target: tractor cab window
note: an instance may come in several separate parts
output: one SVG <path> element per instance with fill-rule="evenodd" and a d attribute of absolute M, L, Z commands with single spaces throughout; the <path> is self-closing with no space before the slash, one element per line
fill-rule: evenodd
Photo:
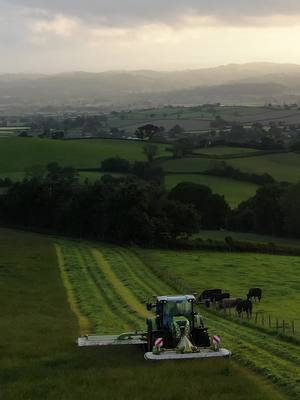
<path fill-rule="evenodd" d="M 179 300 L 175 301 L 171 301 L 167 302 L 164 306 L 164 314 L 171 317 L 174 316 L 190 316 L 192 312 L 192 303 L 189 302 L 185 300 Z"/>

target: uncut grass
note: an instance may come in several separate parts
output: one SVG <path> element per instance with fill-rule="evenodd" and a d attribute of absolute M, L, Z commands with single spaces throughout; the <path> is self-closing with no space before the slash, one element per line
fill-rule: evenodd
<path fill-rule="evenodd" d="M 156 267 L 170 272 L 183 279 L 190 288 L 199 292 L 212 286 L 221 288 L 230 292 L 233 297 L 245 297 L 250 287 L 261 287 L 263 291 L 263 300 L 254 304 L 254 311 L 264 311 L 282 320 L 295 320 L 296 330 L 300 331 L 300 300 L 299 296 L 300 286 L 300 257 L 292 256 L 283 256 L 247 253 L 232 253 L 197 251 L 185 251 L 179 252 L 164 250 L 138 250 L 142 259 Z"/>
<path fill-rule="evenodd" d="M 70 309 L 61 279 L 54 247 L 49 239 L 36 235 L 0 229 L 1 273 L 0 285 L 1 315 L 0 347 L 1 353 L 0 364 L 1 372 L 0 376 L 1 398 L 8 400 L 22 399 L 26 400 L 55 399 L 69 400 L 86 399 L 131 399 L 135 400 L 159 398 L 169 400 L 182 399 L 183 394 L 186 399 L 200 398 L 211 400 L 219 399 L 246 400 L 275 400 L 284 399 L 272 387 L 248 371 L 225 361 L 209 362 L 170 363 L 154 364 L 146 362 L 143 358 L 143 352 L 138 349 L 126 348 L 103 349 L 95 348 L 78 349 L 74 344 L 74 339 L 78 336 L 79 326 Z"/>

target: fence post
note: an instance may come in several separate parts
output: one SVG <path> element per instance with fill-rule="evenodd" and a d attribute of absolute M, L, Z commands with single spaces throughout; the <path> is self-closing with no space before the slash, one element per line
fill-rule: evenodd
<path fill-rule="evenodd" d="M 294 320 L 292 320 L 292 332 L 294 336 L 295 334 L 295 329 Z"/>

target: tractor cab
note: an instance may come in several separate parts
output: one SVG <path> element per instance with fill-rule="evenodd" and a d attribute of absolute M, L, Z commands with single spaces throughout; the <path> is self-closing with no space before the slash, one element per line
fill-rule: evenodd
<path fill-rule="evenodd" d="M 148 332 L 148 348 L 151 349 L 153 343 L 157 337 L 162 337 L 167 347 L 174 348 L 183 336 L 187 337 L 197 346 L 201 346 L 206 347 L 210 345 L 209 337 L 202 318 L 198 313 L 194 311 L 194 305 L 196 301 L 195 297 L 192 295 L 180 295 L 176 296 L 157 296 L 155 304 L 148 303 L 147 306 L 148 310 L 155 309 L 156 316 L 147 320 Z"/>
<path fill-rule="evenodd" d="M 159 325 L 166 329 L 170 328 L 170 324 L 175 320 L 181 325 L 185 325 L 188 321 L 190 324 L 193 320 L 194 313 L 194 309 L 193 305 L 195 301 L 195 296 L 163 296 L 157 297 L 156 308 L 156 314 L 159 321 Z"/>

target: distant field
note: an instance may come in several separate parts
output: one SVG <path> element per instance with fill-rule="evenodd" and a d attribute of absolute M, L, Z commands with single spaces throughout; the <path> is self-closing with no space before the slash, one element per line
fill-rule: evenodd
<path fill-rule="evenodd" d="M 300 180 L 300 154 L 292 153 L 285 154 L 278 154 L 259 156 L 261 157 L 244 158 L 228 160 L 228 163 L 235 167 L 240 168 L 242 171 L 258 173 L 258 174 L 267 173 L 271 175 L 277 180 L 283 181 L 296 182 Z"/>
<path fill-rule="evenodd" d="M 30 129 L 29 127 L 0 127 L 0 138 L 10 137 L 12 136 L 16 136 L 21 132 L 26 131 Z"/>
<path fill-rule="evenodd" d="M 32 166 L 34 164 L 40 164 L 45 165 L 50 162 L 57 162 L 62 165 L 80 168 L 99 167 L 102 160 L 109 157 L 118 156 L 126 158 L 132 161 L 137 160 L 146 160 L 142 150 L 145 143 L 116 140 L 103 140 L 105 139 L 63 141 L 59 141 L 43 139 L 25 138 L 10 138 L 8 139 L 1 139 L 0 144 L 0 173 L 2 176 L 8 173 L 22 173 L 26 167 Z M 165 151 L 165 145 L 158 145 L 160 151 L 159 155 L 169 155 Z"/>
<path fill-rule="evenodd" d="M 253 157 L 247 157 L 225 160 L 229 164 L 246 172 L 251 172 L 259 174 L 268 173 L 273 176 L 276 180 L 283 181 L 296 182 L 300 180 L 300 154 L 292 153 L 283 153 L 279 154 L 265 155 Z M 210 168 L 220 161 L 201 158 L 185 158 L 179 159 L 170 160 L 162 164 L 164 169 L 169 172 L 181 172 L 186 173 L 191 172 L 202 172 Z"/>
<path fill-rule="evenodd" d="M 176 125 L 180 125 L 185 131 L 204 131 L 208 130 L 210 126 L 210 122 L 205 120 L 197 119 L 190 119 L 192 118 L 186 119 L 183 118 L 179 119 L 152 119 L 142 120 L 138 123 L 136 122 L 130 123 L 130 121 L 123 121 L 118 123 L 118 127 L 120 127 L 127 132 L 134 134 L 138 127 L 142 125 L 148 124 L 148 123 L 163 127 L 167 130 L 169 130 Z M 111 125 L 114 126 L 114 124 Z"/>
<path fill-rule="evenodd" d="M 0 365 L 1 398 L 8 400 L 41 400 L 76 400 L 101 398 L 115 400 L 150 400 L 154 398 L 168 400 L 204 398 L 211 400 L 283 400 L 287 398 L 278 393 L 274 387 L 250 371 L 226 360 L 182 363 L 170 362 L 159 364 L 144 361 L 142 349 L 131 347 L 78 349 L 74 342 L 79 333 L 79 324 L 87 324 L 86 316 L 101 332 L 134 327 L 137 320 L 144 325 L 142 314 L 147 310 L 140 300 L 157 287 L 162 291 L 171 290 L 158 280 L 133 252 L 126 249 L 98 245 L 95 253 L 92 246 L 72 241 L 61 241 L 56 255 L 52 240 L 42 236 L 0 229 L 0 250 L 1 254 L 0 281 L 1 318 L 0 345 L 1 354 Z M 75 297 L 70 296 L 70 290 L 66 291 L 63 285 L 68 279 L 63 271 L 67 271 L 71 286 L 67 287 L 75 290 Z M 73 314 L 79 308 L 87 313 L 79 319 Z M 100 250 L 106 259 L 99 261 L 98 257 Z"/>
<path fill-rule="evenodd" d="M 171 188 L 175 186 L 181 182 L 191 182 L 206 185 L 210 187 L 214 193 L 217 193 L 224 196 L 227 201 L 231 207 L 235 207 L 243 201 L 244 201 L 255 195 L 255 194 L 259 186 L 247 182 L 243 182 L 225 178 L 220 177 L 216 177 L 204 175 L 190 175 L 181 174 L 177 175 L 167 175 L 165 179 L 167 188 Z"/>
<path fill-rule="evenodd" d="M 228 155 L 245 154 L 252 153 L 250 154 L 256 153 L 260 153 L 260 150 L 248 148 L 240 147 L 220 146 L 215 146 L 217 147 L 202 148 L 194 150 L 194 153 L 198 154 L 217 155 L 217 156 Z"/>
<path fill-rule="evenodd" d="M 181 173 L 198 172 L 203 172 L 217 163 L 219 162 L 217 161 L 208 159 L 200 158 L 184 158 L 180 159 L 172 159 L 167 161 L 162 164 L 162 166 L 166 172 L 178 173 L 183 172 Z"/>
<path fill-rule="evenodd" d="M 247 233 L 228 231 L 225 230 L 215 231 L 204 230 L 194 236 L 194 238 L 200 238 L 205 240 L 208 239 L 219 240 L 223 240 L 227 237 L 231 237 L 235 240 L 244 241 L 254 242 L 267 243 L 274 243 L 287 245 L 292 246 L 300 246 L 300 240 L 294 239 L 283 238 L 265 235 L 261 235 L 252 233 Z"/>

